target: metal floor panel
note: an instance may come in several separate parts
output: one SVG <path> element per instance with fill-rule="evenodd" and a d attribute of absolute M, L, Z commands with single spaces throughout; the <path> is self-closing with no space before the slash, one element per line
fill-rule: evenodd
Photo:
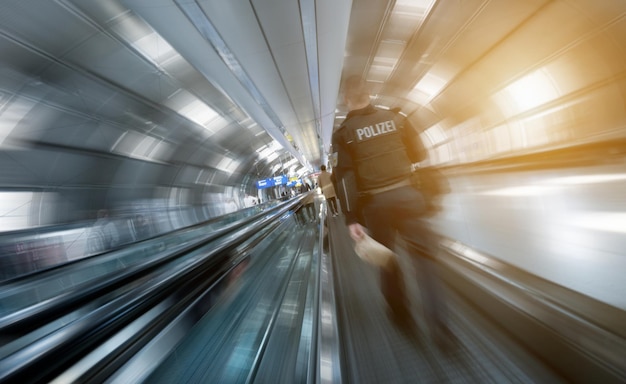
<path fill-rule="evenodd" d="M 244 271 L 219 295 L 214 306 L 192 330 L 163 363 L 150 376 L 146 382 L 151 383 L 242 383 L 246 381 L 254 362 L 266 328 L 275 310 L 277 297 L 280 293 L 285 277 L 289 275 L 294 259 L 298 254 L 298 248 L 302 238 L 302 231 L 289 230 L 272 240 L 270 245 L 250 254 L 252 259 Z"/>
<path fill-rule="evenodd" d="M 344 381 L 350 383 L 508 383 L 564 382 L 556 374 L 511 340 L 512 339 L 482 317 L 478 310 L 463 302 L 452 292 L 446 292 L 449 304 L 450 326 L 459 342 L 455 351 L 445 353 L 437 348 L 428 334 L 420 314 L 419 294 L 417 284 L 404 271 L 413 307 L 414 317 L 420 328 L 419 338 L 410 338 L 390 321 L 386 312 L 386 304 L 380 291 L 378 270 L 362 261 L 355 254 L 342 216 L 329 219 L 331 256 L 333 260 L 339 328 L 342 346 Z M 407 266 L 406 256 L 400 252 L 401 264 Z"/>

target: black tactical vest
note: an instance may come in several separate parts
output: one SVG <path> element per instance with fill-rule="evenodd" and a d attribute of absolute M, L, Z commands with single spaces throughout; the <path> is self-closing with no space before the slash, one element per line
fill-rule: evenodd
<path fill-rule="evenodd" d="M 404 141 L 404 117 L 393 112 L 369 106 L 361 110 L 351 112 L 342 127 L 342 136 L 351 155 L 356 174 L 358 187 L 361 192 L 383 187 L 405 180 L 410 177 L 412 163 L 407 154 L 406 145 Z"/>

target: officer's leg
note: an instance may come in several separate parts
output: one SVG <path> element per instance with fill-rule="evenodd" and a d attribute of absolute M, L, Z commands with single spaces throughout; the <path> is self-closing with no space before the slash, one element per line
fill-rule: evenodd
<path fill-rule="evenodd" d="M 392 259 L 388 265 L 380 268 L 380 277 L 381 291 L 391 311 L 392 319 L 397 322 L 407 322 L 410 318 L 410 314 L 404 281 L 401 267 L 396 259 Z M 395 233 L 391 220 L 393 220 L 388 203 L 382 194 L 371 197 L 364 208 L 364 214 L 367 226 L 371 237 L 392 250 L 394 246 L 394 237 Z"/>
<path fill-rule="evenodd" d="M 445 302 L 443 298 L 436 266 L 433 257 L 438 249 L 438 241 L 426 222 L 420 219 L 425 210 L 424 200 L 419 192 L 410 186 L 390 191 L 387 197 L 391 204 L 390 210 L 399 235 L 405 240 L 414 266 L 416 276 L 422 299 L 422 305 L 425 319 L 430 329 L 439 328 L 439 324 L 445 324 Z"/>
<path fill-rule="evenodd" d="M 447 311 L 438 270 L 438 266 L 432 258 L 419 255 L 413 255 L 413 262 L 416 267 L 415 269 L 417 281 L 419 286 L 421 295 L 424 315 L 429 328 L 434 331 L 447 326 Z"/>
<path fill-rule="evenodd" d="M 439 271 L 439 266 L 436 261 L 436 255 L 438 251 L 438 237 L 430 231 L 430 229 L 424 221 L 417 219 L 408 221 L 401 232 L 407 243 L 415 268 L 416 279 L 421 293 L 423 313 L 428 327 L 435 342 L 444 350 L 452 350 L 456 348 L 457 341 L 453 334 L 449 331 L 448 322 L 447 307 L 443 284 Z"/>
<path fill-rule="evenodd" d="M 393 321 L 402 325 L 407 325 L 412 322 L 403 274 L 397 259 L 393 258 L 386 266 L 380 268 L 380 275 L 381 291 L 389 307 L 391 316 Z"/>

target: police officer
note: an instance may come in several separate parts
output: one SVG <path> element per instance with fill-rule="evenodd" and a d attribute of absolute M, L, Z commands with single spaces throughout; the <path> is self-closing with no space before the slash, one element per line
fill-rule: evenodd
<path fill-rule="evenodd" d="M 371 237 L 393 250 L 395 234 L 403 237 L 415 266 L 421 293 L 425 319 L 437 342 L 450 337 L 445 314 L 445 307 L 433 257 L 437 249 L 437 240 L 423 219 L 427 207 L 422 195 L 411 183 L 412 165 L 426 159 L 426 152 L 417 134 L 406 119 L 395 111 L 380 109 L 371 105 L 366 82 L 358 76 L 352 76 L 343 83 L 343 94 L 350 111 L 342 124 L 333 134 L 332 143 L 336 164 L 334 171 L 341 201 L 350 235 L 356 241 L 364 236 L 366 229 Z M 398 260 L 394 260 L 381 270 L 381 290 L 389 306 L 391 319 L 400 327 L 410 327 L 414 325 L 410 312 Z"/>

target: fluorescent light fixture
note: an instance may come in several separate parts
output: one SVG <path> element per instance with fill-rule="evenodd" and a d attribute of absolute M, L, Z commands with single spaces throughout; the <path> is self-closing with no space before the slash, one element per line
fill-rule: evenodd
<path fill-rule="evenodd" d="M 208 123 L 214 118 L 219 115 L 207 105 L 198 99 L 195 99 L 188 104 L 177 112 L 192 121 L 208 129 Z"/>
<path fill-rule="evenodd" d="M 131 154 L 131 157 L 135 157 L 142 158 L 147 156 L 155 145 L 157 141 L 154 137 L 149 136 L 145 136 L 135 147 Z"/>
<path fill-rule="evenodd" d="M 424 131 L 424 134 L 434 146 L 435 146 L 447 140 L 447 137 L 444 131 L 441 127 L 440 124 L 435 124 L 435 125 L 431 127 Z"/>
<path fill-rule="evenodd" d="M 132 13 L 127 13 L 124 18 L 118 18 L 116 23 L 112 23 L 111 27 L 120 37 L 126 41 L 140 54 L 158 68 L 169 70 L 174 70 L 182 63 L 187 63 L 178 52 L 157 32 L 140 18 Z"/>
<path fill-rule="evenodd" d="M 139 18 L 131 14 L 111 27 L 140 54 L 157 68 L 167 73 L 180 71 L 180 64 L 187 64 L 181 55 L 160 35 L 149 25 Z M 217 131 L 208 126 L 219 114 L 197 97 L 184 89 L 178 89 L 165 100 L 164 104 L 188 119 L 212 132 Z"/>
<path fill-rule="evenodd" d="M 409 97 L 414 100 L 421 104 L 425 104 L 429 103 L 432 99 L 440 93 L 442 89 L 446 86 L 447 82 L 445 79 L 431 72 L 427 72 L 422 78 L 415 86 Z"/>
<path fill-rule="evenodd" d="M 533 109 L 558 98 L 560 93 L 554 82 L 546 69 L 539 69 L 517 80 L 495 94 L 493 98 L 507 117 Z"/>
<path fill-rule="evenodd" d="M 272 161 L 278 157 L 277 151 L 284 149 L 278 142 L 274 140 L 270 144 L 259 147 L 256 151 L 259 155 L 260 159 L 264 159 L 268 161 Z"/>
<path fill-rule="evenodd" d="M 279 154 L 277 152 L 273 152 L 267 156 L 265 160 L 268 162 L 272 162 L 274 160 L 278 158 Z"/>
<path fill-rule="evenodd" d="M 31 101 L 15 98 L 13 101 L 8 103 L 9 105 L 4 108 L 0 113 L 0 147 L 3 143 L 15 128 L 36 105 L 36 103 Z"/>
<path fill-rule="evenodd" d="M 572 219 L 572 222 L 577 226 L 589 229 L 609 232 L 626 233 L 626 212 L 594 212 L 580 215 Z"/>
<path fill-rule="evenodd" d="M 175 51 L 171 45 L 157 33 L 153 31 L 153 33 L 146 35 L 139 39 L 132 41 L 131 44 L 135 49 L 145 56 L 149 58 L 160 67 L 162 67 L 164 63 L 180 55 Z"/>
<path fill-rule="evenodd" d="M 555 191 L 555 188 L 553 187 L 534 185 L 529 185 L 527 186 L 522 186 L 512 187 L 497 189 L 481 193 L 481 194 L 485 195 L 504 196 L 540 196 Z"/>
<path fill-rule="evenodd" d="M 169 159 L 175 151 L 175 147 L 170 143 L 162 140 L 156 144 L 153 148 L 149 155 L 149 157 L 156 160 L 165 161 Z"/>
<path fill-rule="evenodd" d="M 0 232 L 29 228 L 29 216 L 31 205 L 33 198 L 33 192 L 0 192 Z"/>
<path fill-rule="evenodd" d="M 220 161 L 216 166 L 216 168 L 223 171 L 231 174 L 234 173 L 240 164 L 240 161 L 238 161 L 228 156 L 223 156 L 223 157 Z"/>
<path fill-rule="evenodd" d="M 171 94 L 164 102 L 164 104 L 184 117 L 205 128 L 210 130 L 209 126 L 219 114 L 206 104 L 191 93 L 183 89 L 179 89 Z"/>
<path fill-rule="evenodd" d="M 600 183 L 615 182 L 626 180 L 626 174 L 622 173 L 616 174 L 608 174 L 586 175 L 560 177 L 549 179 L 539 184 L 510 187 L 493 190 L 481 193 L 487 195 L 516 196 L 524 196 L 543 195 L 554 191 L 559 190 L 559 186 L 568 185 L 580 185 Z"/>
<path fill-rule="evenodd" d="M 151 136 L 134 131 L 125 131 L 116 141 L 111 148 L 111 152 L 132 158 L 152 162 L 159 162 L 167 156 L 171 155 L 173 149 L 171 145 Z"/>
<path fill-rule="evenodd" d="M 405 51 L 407 43 L 421 24 L 432 7 L 434 0 L 400 0 L 395 2 L 394 6 L 382 32 L 375 56 L 371 63 L 370 68 L 366 77 L 369 82 L 385 82 L 395 69 L 399 59 Z"/>
<path fill-rule="evenodd" d="M 435 0 L 396 0 L 394 7 L 393 12 L 402 13 L 420 17 L 425 17 L 426 13 L 430 10 Z"/>
<path fill-rule="evenodd" d="M 262 158 L 266 159 L 267 158 L 272 154 L 275 153 L 271 148 L 266 148 L 259 152 L 259 156 Z"/>
<path fill-rule="evenodd" d="M 293 158 L 287 162 L 283 164 L 283 169 L 286 169 L 295 164 L 298 163 L 298 159 L 294 158 Z"/>
<path fill-rule="evenodd" d="M 367 77 L 368 81 L 383 82 L 388 78 L 395 68 L 397 63 L 405 48 L 406 44 L 404 41 L 392 40 L 382 40 L 378 46 L 377 52 L 371 64 Z"/>
<path fill-rule="evenodd" d="M 569 185 L 590 184 L 610 182 L 626 180 L 626 173 L 619 173 L 617 174 L 604 174 L 586 175 L 572 176 L 560 177 L 549 180 L 547 184 L 564 184 Z"/>

